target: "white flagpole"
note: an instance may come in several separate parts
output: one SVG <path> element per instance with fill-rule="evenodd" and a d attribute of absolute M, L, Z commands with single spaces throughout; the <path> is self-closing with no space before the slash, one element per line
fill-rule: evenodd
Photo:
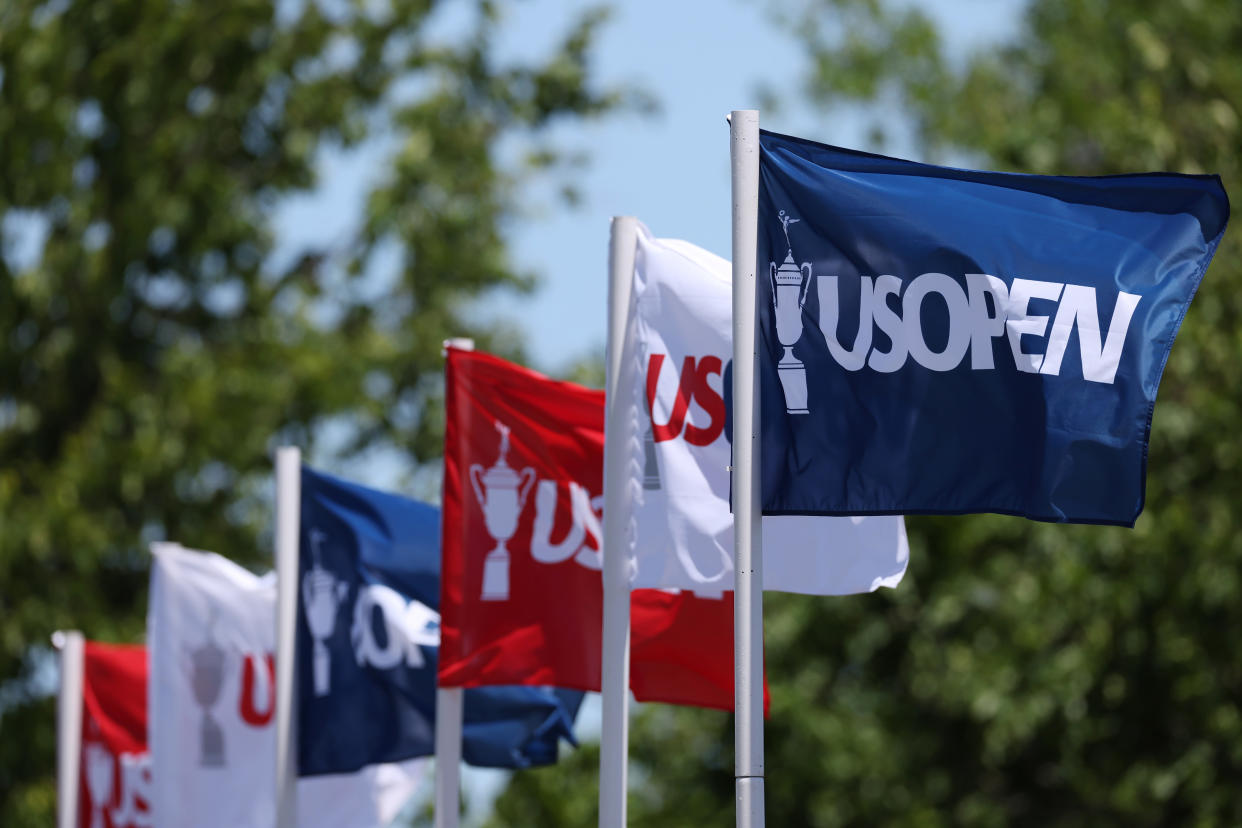
<path fill-rule="evenodd" d="M 434 814 L 435 828 L 458 828 L 460 817 L 460 768 L 462 753 L 464 702 L 464 690 L 460 687 L 437 687 L 435 731 L 435 781 Z M 450 346 L 464 350 L 474 350 L 474 341 L 468 338 L 455 338 L 444 341 L 445 350 Z"/>
<path fill-rule="evenodd" d="M 436 828 L 457 828 L 459 824 L 460 794 L 460 771 L 464 707 L 463 689 L 459 687 L 437 687 L 435 734 L 435 796 L 434 811 Z"/>
<path fill-rule="evenodd" d="M 730 139 L 732 183 L 733 372 L 733 458 L 732 477 L 735 565 L 735 765 L 736 825 L 740 828 L 763 828 L 764 818 L 762 547 L 760 489 L 759 399 L 757 392 L 756 283 L 759 162 L 759 119 L 757 110 L 734 110 L 730 117 Z"/>
<path fill-rule="evenodd" d="M 603 564 L 602 717 L 600 755 L 599 828 L 622 828 L 626 825 L 627 797 L 630 595 L 627 529 L 630 516 L 628 489 L 630 484 L 628 427 L 634 412 L 628 389 L 620 388 L 621 366 L 634 273 L 638 220 L 629 216 L 612 218 L 609 258 L 608 323 L 604 469 L 605 481 Z"/>
<path fill-rule="evenodd" d="M 57 828 L 77 828 L 78 817 L 84 675 L 84 635 L 78 631 L 56 631 L 52 637 L 53 644 L 59 651 L 60 679 L 57 710 Z"/>
<path fill-rule="evenodd" d="M 300 478 L 301 469 L 300 449 L 286 446 L 276 450 L 275 552 L 277 579 L 277 624 L 275 714 L 276 722 L 276 828 L 297 828 L 297 725 L 298 719 L 295 665 L 297 595 L 299 568 Z"/>

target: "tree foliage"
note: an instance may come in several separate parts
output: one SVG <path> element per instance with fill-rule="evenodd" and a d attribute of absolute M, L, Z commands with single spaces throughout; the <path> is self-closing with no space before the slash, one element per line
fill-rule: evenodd
<path fill-rule="evenodd" d="M 1236 231 L 1227 235 L 1184 323 L 1164 375 L 1152 428 L 1146 510 L 1134 529 L 1044 525 L 998 516 L 911 519 L 911 572 L 896 591 L 837 599 L 766 595 L 766 658 L 774 705 L 767 730 L 767 820 L 781 826 L 1236 825 L 1242 822 L 1242 671 L 1233 644 L 1242 620 L 1242 524 L 1239 519 L 1242 390 L 1235 373 L 1242 356 L 1242 244 Z M 1234 0 L 1031 0 L 1016 38 L 971 55 L 949 54 L 933 21 L 910 4 L 872 0 L 808 0 L 782 13 L 808 54 L 807 95 L 829 116 L 841 103 L 875 105 L 877 150 L 895 117 L 904 118 L 923 157 L 1033 173 L 1097 174 L 1149 170 L 1219 173 L 1235 198 L 1242 190 L 1238 115 L 1242 106 L 1242 7 Z M 719 714 L 649 707 L 633 727 L 630 799 L 634 825 L 729 824 L 732 808 L 731 719 Z M 586 825 L 578 799 L 594 796 L 593 768 L 574 763 L 556 773 L 518 774 L 498 803 L 495 824 Z"/>
<path fill-rule="evenodd" d="M 503 63 L 495 55 L 507 5 L 489 0 L 438 3 L 433 0 L 335 1 L 12 0 L 0 5 L 0 215 L 5 233 L 0 273 L 0 711 L 0 825 L 52 824 L 53 708 L 46 696 L 49 633 L 58 628 L 81 628 L 92 638 L 135 641 L 143 634 L 149 539 L 168 538 L 254 560 L 268 519 L 269 451 L 279 441 L 311 446 L 334 423 L 343 457 L 386 445 L 418 464 L 439 457 L 436 405 L 443 338 L 472 334 L 482 347 L 515 355 L 518 345 L 510 328 L 480 324 L 471 303 L 491 290 L 527 290 L 534 281 L 509 261 L 503 234 L 521 214 L 519 187 L 533 175 L 558 177 L 565 157 L 541 137 L 554 121 L 597 116 L 626 101 L 627 93 L 600 88 L 590 73 L 592 38 L 604 17 L 596 10 L 569 17 L 562 41 L 540 60 Z M 272 214 L 287 199 L 314 191 L 319 158 L 362 145 L 386 154 L 383 176 L 370 191 L 365 211 L 325 238 L 277 257 Z M 503 162 L 500 150 L 525 143 L 541 149 L 522 162 Z"/>

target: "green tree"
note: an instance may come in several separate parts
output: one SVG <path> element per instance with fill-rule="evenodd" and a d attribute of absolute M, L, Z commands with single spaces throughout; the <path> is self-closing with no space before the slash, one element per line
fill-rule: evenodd
<path fill-rule="evenodd" d="M 995 516 L 910 519 L 912 568 L 897 591 L 834 600 L 768 594 L 766 653 L 774 707 L 767 731 L 767 818 L 779 826 L 1232 825 L 1242 824 L 1242 678 L 1233 634 L 1242 624 L 1242 525 L 1239 521 L 1242 389 L 1235 376 L 1242 354 L 1242 243 L 1229 232 L 1188 314 L 1165 372 L 1152 430 L 1146 510 L 1134 529 L 1054 526 Z M 875 107 L 874 149 L 883 149 L 887 123 L 904 119 L 921 156 L 1033 173 L 1101 174 L 1148 169 L 1219 173 L 1235 197 L 1242 189 L 1238 114 L 1242 100 L 1242 7 L 1234 0 L 1031 0 L 1015 39 L 968 56 L 949 54 L 933 22 L 915 7 L 878 0 L 808 0 L 781 12 L 810 59 L 806 93 L 828 115 L 842 102 Z M 645 711 L 633 729 L 631 804 L 635 824 L 646 826 L 724 825 L 732 818 L 732 732 L 729 717 L 664 708 Z M 577 798 L 594 796 L 593 767 L 572 766 L 579 779 L 519 773 L 498 802 L 496 825 L 587 825 Z"/>
<path fill-rule="evenodd" d="M 427 0 L 184 3 L 171 0 L 14 0 L 0 5 L 0 210 L 5 244 L 0 263 L 0 774 L 0 825 L 51 825 L 53 808 L 53 704 L 46 696 L 51 631 L 79 627 L 94 639 L 138 640 L 145 616 L 148 540 L 168 537 L 255 562 L 263 557 L 271 447 L 282 441 L 310 447 L 333 423 L 343 457 L 386 446 L 416 464 L 438 458 L 440 342 L 451 335 L 473 335 L 482 347 L 519 355 L 512 326 L 479 324 L 470 307 L 477 297 L 499 290 L 528 290 L 534 281 L 508 258 L 502 233 L 522 216 L 519 188 L 533 176 L 560 182 L 572 156 L 547 142 L 547 127 L 557 121 L 596 117 L 626 102 L 629 94 L 601 88 L 591 75 L 592 39 L 604 16 L 595 10 L 568 17 L 563 38 L 542 60 L 502 63 L 494 55 L 507 4 L 486 0 L 440 3 Z M 368 141 L 392 150 L 362 216 L 350 216 L 339 237 L 275 258 L 272 213 L 282 200 L 314 190 L 318 158 Z M 380 272 L 376 258 L 398 251 L 395 273 Z M 507 163 L 513 146 L 539 148 Z M 458 38 L 445 33 L 447 20 L 461 22 Z"/>

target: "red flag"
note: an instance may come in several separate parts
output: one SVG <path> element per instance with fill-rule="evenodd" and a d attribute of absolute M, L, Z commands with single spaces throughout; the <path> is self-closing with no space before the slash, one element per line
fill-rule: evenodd
<path fill-rule="evenodd" d="M 687 591 L 642 589 L 631 592 L 631 667 L 630 686 L 636 699 L 717 708 L 732 711 L 734 707 L 733 618 L 734 603 L 732 591 L 724 592 L 720 598 L 704 598 Z M 770 698 L 764 675 L 764 714 L 769 712 Z"/>
<path fill-rule="evenodd" d="M 140 645 L 111 645 L 87 641 L 85 645 L 78 823 L 81 828 L 134 828 L 151 825 L 151 769 L 147 743 L 147 680 L 148 672 L 146 648 Z"/>
<path fill-rule="evenodd" d="M 604 393 L 553 380 L 490 355 L 449 348 L 446 375 L 446 433 L 442 549 L 440 685 L 466 687 L 499 684 L 530 684 L 599 691 L 601 674 L 602 596 L 600 541 L 602 536 Z M 732 601 L 638 589 L 632 596 L 631 686 L 639 699 L 733 710 Z"/>

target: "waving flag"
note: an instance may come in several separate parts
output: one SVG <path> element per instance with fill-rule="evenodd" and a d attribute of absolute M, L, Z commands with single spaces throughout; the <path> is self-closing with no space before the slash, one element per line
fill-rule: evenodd
<path fill-rule="evenodd" d="M 552 380 L 489 355 L 448 348 L 444 502 L 441 685 L 456 686 L 521 683 L 599 690 L 601 677 L 602 591 L 600 552 L 603 462 L 604 393 Z M 672 600 L 660 591 L 636 590 L 632 596 L 631 687 L 639 699 L 729 709 L 733 707 L 732 602 L 721 597 L 702 598 L 686 593 Z"/>
<path fill-rule="evenodd" d="M 1148 437 L 1159 380 L 1180 323 L 1225 230 L 1229 203 L 1217 176 L 1154 174 L 1090 178 L 1023 175 L 950 169 L 844 150 L 770 133 L 761 133 L 758 249 L 763 508 L 765 514 L 1005 513 L 1048 521 L 1133 525 L 1143 506 Z"/>
<path fill-rule="evenodd" d="M 147 649 L 140 645 L 113 645 L 87 641 L 84 649 L 81 748 L 81 778 L 77 824 L 81 828 L 149 828 L 153 826 L 151 806 L 152 777 L 150 755 L 147 748 Z"/>
<path fill-rule="evenodd" d="M 637 426 L 630 436 L 635 504 L 633 548 L 635 567 L 633 586 L 725 590 L 733 585 L 733 520 L 729 500 L 730 429 L 726 427 L 726 398 L 731 392 L 732 320 L 731 267 L 728 261 L 684 241 L 657 239 L 640 226 L 620 387 L 632 389 Z M 898 585 L 907 568 L 908 548 L 902 517 L 817 517 L 783 516 L 764 519 L 764 589 L 823 595 L 845 595 Z"/>
<path fill-rule="evenodd" d="M 149 736 L 153 772 L 152 799 L 153 824 L 165 828 L 270 828 L 275 822 L 274 662 L 276 594 L 274 575 L 259 577 L 219 555 L 185 549 L 175 544 L 153 544 L 152 583 L 148 618 L 150 723 Z M 426 759 L 374 766 L 359 772 L 300 780 L 297 788 L 299 825 L 311 828 L 385 825 L 396 815 L 418 783 Z"/>
<path fill-rule="evenodd" d="M 348 772 L 370 765 L 433 754 L 439 626 L 440 554 L 440 509 L 399 496 L 370 489 L 303 467 L 300 546 L 301 580 L 298 633 L 299 667 L 299 763 L 301 775 Z M 469 690 L 465 693 L 463 759 L 478 766 L 517 768 L 556 762 L 559 739 L 574 741 L 572 726 L 583 693 L 533 687 L 488 687 Z"/>

